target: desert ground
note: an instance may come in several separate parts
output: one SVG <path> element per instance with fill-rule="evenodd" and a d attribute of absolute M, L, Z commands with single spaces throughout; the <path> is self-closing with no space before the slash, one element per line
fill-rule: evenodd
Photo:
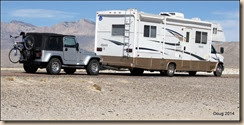
<path fill-rule="evenodd" d="M 50 75 L 46 74 L 45 70 L 40 70 L 35 74 L 30 74 L 26 73 L 20 68 L 1 68 L 1 120 L 239 120 L 240 103 L 239 99 L 240 91 L 240 81 L 238 69 L 226 69 L 221 77 L 214 77 L 212 73 L 199 73 L 195 76 L 188 76 L 188 74 L 178 73 L 173 77 L 162 76 L 155 72 L 151 73 L 147 72 L 142 76 L 131 76 L 128 71 L 101 71 L 100 75 L 94 76 L 87 75 L 85 70 L 80 70 L 73 75 L 67 75 L 63 72 L 59 75 Z"/>

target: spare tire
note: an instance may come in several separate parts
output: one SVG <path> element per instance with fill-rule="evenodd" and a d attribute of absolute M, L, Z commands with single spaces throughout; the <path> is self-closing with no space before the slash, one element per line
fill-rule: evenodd
<path fill-rule="evenodd" d="M 29 35 L 25 37 L 23 42 L 24 42 L 25 49 L 29 50 L 33 49 L 35 41 L 34 37 L 30 35 Z"/>

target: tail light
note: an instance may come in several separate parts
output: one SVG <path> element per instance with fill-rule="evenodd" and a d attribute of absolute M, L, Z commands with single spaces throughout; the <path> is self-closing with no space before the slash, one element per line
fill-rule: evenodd
<path fill-rule="evenodd" d="M 97 46 L 97 51 L 102 51 L 102 48 L 98 47 Z"/>
<path fill-rule="evenodd" d="M 36 57 L 39 57 L 39 59 L 42 55 L 42 53 L 43 52 L 40 51 L 36 52 Z"/>

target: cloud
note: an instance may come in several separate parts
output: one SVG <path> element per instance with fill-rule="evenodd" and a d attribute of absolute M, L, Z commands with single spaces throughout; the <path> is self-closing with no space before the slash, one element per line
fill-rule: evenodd
<path fill-rule="evenodd" d="M 218 11 L 213 12 L 211 13 L 216 16 L 220 16 L 224 18 L 232 19 L 236 19 L 239 18 L 239 11 L 220 11 L 222 12 Z"/>
<path fill-rule="evenodd" d="M 43 9 L 17 9 L 19 10 L 15 10 L 10 13 L 11 16 L 15 17 L 32 18 L 47 18 L 51 19 L 50 18 L 54 19 L 67 18 L 72 18 L 77 14 L 75 13 L 67 12 L 55 10 Z"/>
<path fill-rule="evenodd" d="M 212 14 L 215 18 L 215 20 L 210 20 L 210 22 L 216 22 L 220 24 L 221 24 L 222 27 L 226 38 L 226 41 L 239 41 L 240 28 L 238 27 L 240 27 L 239 22 L 240 24 L 239 19 L 239 11 L 230 11 L 220 12 L 214 11 L 216 12 L 212 12 Z"/>

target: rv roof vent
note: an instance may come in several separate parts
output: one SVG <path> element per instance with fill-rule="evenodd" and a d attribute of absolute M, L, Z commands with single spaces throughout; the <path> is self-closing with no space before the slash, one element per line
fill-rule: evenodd
<path fill-rule="evenodd" d="M 192 20 L 201 21 L 201 19 L 199 18 L 192 18 Z"/>
<path fill-rule="evenodd" d="M 180 18 L 184 18 L 184 14 L 183 13 L 173 12 L 162 12 L 158 15 L 167 16 L 176 17 Z"/>

